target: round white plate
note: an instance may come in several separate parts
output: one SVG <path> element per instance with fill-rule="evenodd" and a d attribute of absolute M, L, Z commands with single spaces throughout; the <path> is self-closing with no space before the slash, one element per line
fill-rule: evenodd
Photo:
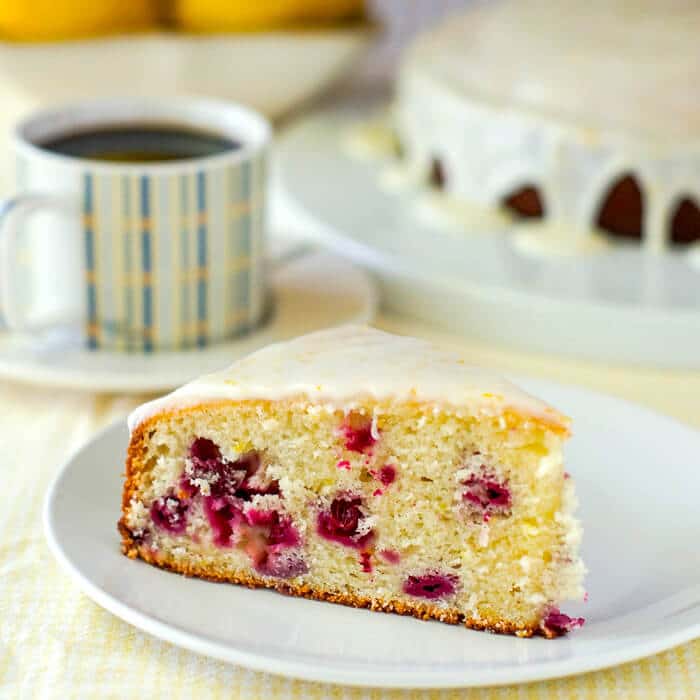
<path fill-rule="evenodd" d="M 116 526 L 120 513 L 121 467 L 128 439 L 125 424 L 112 425 L 63 465 L 46 498 L 44 516 L 47 537 L 53 553 L 86 594 L 115 615 L 161 639 L 216 658 L 259 670 L 311 680 L 370 686 L 399 687 L 444 687 L 504 684 L 556 677 L 606 667 L 652 654 L 700 635 L 700 557 L 697 542 L 700 525 L 697 495 L 700 491 L 700 433 L 636 405 L 581 389 L 529 379 L 521 384 L 573 415 L 575 434 L 568 448 L 568 469 L 576 479 L 585 533 L 583 555 L 590 571 L 587 578 L 588 603 L 563 606 L 566 613 L 586 616 L 585 627 L 557 640 L 526 639 L 488 634 L 454 626 L 287 597 L 272 592 L 190 579 L 121 556 Z"/>
<path fill-rule="evenodd" d="M 270 271 L 270 283 L 275 307 L 268 321 L 258 329 L 244 336 L 198 350 L 158 353 L 150 355 L 87 351 L 74 333 L 58 334 L 38 340 L 35 336 L 0 333 L 0 377 L 52 386 L 101 391 L 146 393 L 169 390 L 201 374 L 221 369 L 240 357 L 264 345 L 327 327 L 353 322 L 362 323 L 372 321 L 376 308 L 376 296 L 374 286 L 366 273 L 348 262 L 326 253 L 312 252 L 278 264 Z"/>
<path fill-rule="evenodd" d="M 619 245 L 588 256 L 535 257 L 521 252 L 514 244 L 516 234 L 509 228 L 454 229 L 425 220 L 425 188 L 384 189 L 380 183 L 389 161 L 353 159 L 345 150 L 351 127 L 376 116 L 378 104 L 341 106 L 304 118 L 283 133 L 277 144 L 277 179 L 281 189 L 281 206 L 305 228 L 331 247 L 374 269 L 381 279 L 384 306 L 442 324 L 455 331 L 520 348 L 620 362 L 674 367 L 700 368 L 700 266 L 690 264 L 691 257 L 676 252 L 655 256 L 643 253 L 637 246 Z"/>

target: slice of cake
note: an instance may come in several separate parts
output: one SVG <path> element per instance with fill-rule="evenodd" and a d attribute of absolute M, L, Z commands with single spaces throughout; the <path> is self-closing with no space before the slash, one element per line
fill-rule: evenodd
<path fill-rule="evenodd" d="M 360 327 L 345 327 L 309 335 L 260 350 L 220 373 L 206 376 L 133 412 L 120 528 L 124 554 L 173 571 L 208 579 L 276 589 L 286 593 L 524 636 L 556 636 L 583 622 L 560 613 L 561 600 L 581 598 L 583 567 L 577 553 L 581 530 L 571 514 L 575 504 L 572 481 L 563 469 L 561 446 L 568 435 L 567 418 L 503 380 L 467 366 L 465 359 L 425 342 Z"/>

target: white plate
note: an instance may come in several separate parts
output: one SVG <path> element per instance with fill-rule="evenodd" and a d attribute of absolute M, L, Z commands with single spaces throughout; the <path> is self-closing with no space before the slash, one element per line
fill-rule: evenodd
<path fill-rule="evenodd" d="M 275 265 L 269 276 L 275 307 L 268 321 L 258 329 L 244 336 L 198 350 L 158 353 L 150 355 L 87 351 L 75 333 L 57 333 L 39 341 L 37 337 L 6 333 L 0 335 L 0 377 L 59 387 L 77 388 L 96 391 L 131 392 L 145 393 L 169 390 L 201 374 L 221 369 L 240 357 L 264 345 L 323 328 L 353 322 L 362 323 L 372 321 L 376 308 L 375 288 L 366 273 L 347 262 L 326 253 L 314 252 Z"/>
<path fill-rule="evenodd" d="M 576 478 L 585 532 L 583 554 L 590 571 L 587 580 L 589 603 L 563 606 L 565 611 L 587 617 L 584 628 L 557 640 L 515 638 L 472 631 L 464 628 L 283 596 L 272 592 L 188 579 L 121 556 L 116 526 L 120 507 L 121 467 L 128 438 L 124 424 L 110 426 L 68 461 L 47 494 L 44 514 L 46 534 L 53 553 L 85 593 L 110 612 L 153 635 L 197 652 L 258 670 L 312 680 L 370 686 L 399 687 L 447 687 L 513 683 L 556 677 L 610 666 L 658 652 L 700 635 L 700 558 L 698 553 L 700 472 L 700 433 L 641 407 L 584 390 L 538 380 L 526 380 L 523 385 L 574 416 L 575 435 L 568 449 L 568 468 Z"/>
<path fill-rule="evenodd" d="M 276 146 L 277 175 L 287 213 L 328 245 L 377 271 L 383 284 L 381 297 L 386 307 L 444 325 L 456 331 L 513 347 L 613 361 L 683 368 L 700 368 L 700 268 L 690 264 L 690 257 L 679 253 L 650 256 L 636 246 L 617 245 L 599 254 L 585 256 L 535 257 L 521 253 L 514 244 L 513 230 L 463 226 L 459 231 L 424 221 L 424 187 L 390 191 L 380 185 L 382 171 L 390 164 L 385 160 L 356 160 L 344 150 L 351 127 L 376 116 L 378 104 L 341 106 L 307 117 L 283 132 Z"/>

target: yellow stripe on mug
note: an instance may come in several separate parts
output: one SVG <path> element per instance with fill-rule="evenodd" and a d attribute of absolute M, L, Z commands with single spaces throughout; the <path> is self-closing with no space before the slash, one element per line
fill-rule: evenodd
<path fill-rule="evenodd" d="M 259 172 L 267 156 L 271 129 L 263 117 L 248 109 L 229 102 L 189 97 L 135 98 L 97 98 L 32 114 L 18 126 L 14 146 L 21 173 L 17 202 L 33 197 L 29 190 L 41 178 L 47 208 L 80 201 L 80 210 L 72 217 L 54 217 L 49 225 L 54 231 L 42 238 L 42 258 L 50 257 L 57 267 L 65 265 L 69 240 L 80 241 L 83 274 L 75 292 L 56 288 L 56 298 L 67 308 L 51 309 L 58 316 L 68 316 L 74 308 L 85 308 L 84 335 L 88 349 L 147 353 L 201 347 L 225 340 L 259 323 L 265 291 L 262 256 L 263 224 L 257 213 L 263 200 L 258 186 L 251 186 L 251 171 Z M 103 152 L 70 151 L 83 138 L 85 114 L 89 114 L 94 144 L 113 135 L 116 122 L 122 135 L 147 130 L 144 124 L 172 124 L 181 133 L 218 135 L 217 150 L 160 160 L 106 156 Z M 28 304 L 16 303 L 17 314 L 8 314 L 10 328 L 21 329 L 21 312 Z M 42 142 L 33 142 L 33 134 L 42 134 Z"/>

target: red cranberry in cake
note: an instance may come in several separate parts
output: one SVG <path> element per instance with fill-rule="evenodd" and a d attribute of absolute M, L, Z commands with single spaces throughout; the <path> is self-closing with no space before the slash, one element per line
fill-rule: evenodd
<path fill-rule="evenodd" d="M 437 572 L 429 572 L 421 575 L 409 575 L 403 585 L 403 591 L 409 595 L 432 600 L 449 597 L 455 593 L 457 585 L 458 579 L 454 574 L 441 574 Z"/>
<path fill-rule="evenodd" d="M 189 450 L 189 457 L 195 469 L 205 473 L 209 471 L 213 474 L 217 473 L 221 465 L 222 459 L 221 453 L 219 447 L 211 440 L 206 438 L 198 437 L 191 444 Z"/>
<path fill-rule="evenodd" d="M 140 545 L 146 543 L 149 539 L 151 535 L 150 531 L 146 528 L 141 528 L 139 529 L 131 530 L 131 536 L 134 542 Z"/>
<path fill-rule="evenodd" d="M 397 472 L 396 467 L 390 464 L 382 466 L 380 470 L 373 475 L 379 480 L 382 485 L 386 487 L 392 484 L 396 480 Z"/>
<path fill-rule="evenodd" d="M 288 550 L 299 547 L 301 539 L 289 516 L 280 514 L 277 510 L 242 509 L 242 502 L 234 503 L 225 498 L 217 498 L 209 496 L 203 498 L 204 510 L 212 530 L 214 543 L 222 548 L 236 546 L 247 554 L 256 570 L 265 575 L 287 578 L 308 570 L 300 552 L 292 552 Z"/>
<path fill-rule="evenodd" d="M 396 550 L 388 549 L 384 549 L 379 551 L 379 555 L 388 563 L 394 565 L 400 563 L 400 554 Z"/>
<path fill-rule="evenodd" d="M 482 521 L 487 522 L 493 516 L 506 516 L 510 514 L 512 503 L 511 491 L 507 479 L 500 477 L 486 464 L 482 463 L 482 456 L 477 452 L 469 458 L 467 467 L 459 471 L 457 475 L 459 480 L 458 497 L 468 518 L 477 522 Z"/>
<path fill-rule="evenodd" d="M 258 572 L 266 576 L 284 579 L 292 578 L 308 573 L 308 566 L 300 553 L 296 550 L 286 550 L 277 552 L 268 551 L 267 557 L 255 567 Z"/>
<path fill-rule="evenodd" d="M 332 530 L 333 534 L 338 535 L 349 536 L 355 534 L 362 515 L 359 505 L 361 501 L 360 497 L 342 498 L 336 498 L 331 504 L 330 515 L 326 522 L 328 522 Z"/>
<path fill-rule="evenodd" d="M 222 457 L 220 449 L 213 441 L 201 437 L 194 440 L 190 448 L 188 463 L 185 470 L 185 481 L 205 495 L 234 497 L 248 501 L 255 495 L 279 494 L 278 482 L 267 480 L 262 468 L 260 455 L 253 451 L 244 454 L 234 461 L 229 461 Z"/>
<path fill-rule="evenodd" d="M 374 421 L 360 414 L 350 413 L 340 428 L 340 433 L 344 440 L 344 445 L 347 450 L 366 454 L 370 453 L 372 448 L 379 438 L 379 432 Z"/>
<path fill-rule="evenodd" d="M 307 568 L 300 553 L 281 552 L 299 546 L 301 542 L 289 516 L 280 514 L 277 510 L 262 510 L 245 506 L 257 495 L 279 495 L 278 482 L 266 478 L 259 453 L 249 452 L 232 461 L 224 458 L 218 445 L 206 438 L 196 438 L 190 446 L 187 465 L 179 483 L 179 492 L 185 500 L 176 497 L 173 490 L 165 497 L 156 500 L 151 509 L 151 516 L 158 527 L 176 534 L 185 531 L 188 502 L 194 499 L 202 504 L 202 509 L 210 527 L 213 543 L 220 548 L 238 547 L 247 553 L 256 570 L 266 575 L 285 577 L 297 575 Z"/>
<path fill-rule="evenodd" d="M 235 463 L 236 468 L 245 470 L 245 478 L 235 493 L 237 497 L 247 501 L 251 500 L 254 495 L 278 495 L 280 492 L 278 482 L 267 477 L 265 470 L 262 465 L 261 456 L 256 452 L 248 452 L 240 457 Z"/>
<path fill-rule="evenodd" d="M 218 497 L 226 495 L 233 496 L 246 477 L 247 473 L 247 462 L 239 466 L 236 462 L 229 462 L 222 457 L 219 447 L 211 440 L 201 437 L 194 440 L 190 447 L 188 462 L 185 469 L 185 476 L 189 483 L 204 495 Z"/>
<path fill-rule="evenodd" d="M 510 492 L 506 485 L 498 481 L 492 476 L 477 477 L 475 476 L 464 482 L 466 489 L 463 494 L 463 500 L 485 511 L 505 510 L 509 508 L 511 504 L 511 499 Z"/>
<path fill-rule="evenodd" d="M 293 525 L 290 517 L 286 515 L 280 516 L 279 512 L 275 510 L 260 510 L 252 508 L 246 512 L 246 520 L 249 525 L 260 529 L 264 534 L 266 543 L 273 546 L 294 547 L 300 544 L 300 537 Z"/>
<path fill-rule="evenodd" d="M 362 508 L 362 501 L 361 497 L 348 494 L 343 494 L 338 496 L 332 501 L 328 510 L 320 512 L 317 519 L 317 529 L 319 534 L 326 539 L 351 547 L 360 548 L 367 544 L 372 538 L 374 533 Z"/>
<path fill-rule="evenodd" d="M 360 563 L 363 573 L 372 573 L 373 569 L 371 556 L 372 558 L 371 552 L 365 551 L 360 553 Z"/>
<path fill-rule="evenodd" d="M 308 568 L 300 552 L 292 550 L 301 544 L 301 539 L 289 516 L 281 514 L 275 510 L 267 510 L 249 509 L 246 513 L 247 527 L 244 527 L 243 548 L 249 556 L 256 570 L 265 575 L 283 578 L 289 578 L 306 572 Z"/>
<path fill-rule="evenodd" d="M 560 612 L 558 608 L 552 608 L 548 613 L 542 623 L 542 628 L 546 636 L 560 636 L 565 634 L 584 625 L 585 621 L 583 617 L 573 618 Z"/>
<path fill-rule="evenodd" d="M 369 473 L 382 484 L 383 488 L 373 490 L 373 496 L 382 496 L 385 492 L 386 488 L 394 482 L 396 478 L 396 468 L 392 465 L 388 464 L 383 466 L 378 471 L 370 470 Z"/>
<path fill-rule="evenodd" d="M 211 528 L 214 542 L 218 547 L 228 547 L 232 546 L 232 535 L 235 527 L 241 524 L 244 520 L 241 508 L 229 499 L 222 497 L 207 496 L 203 498 L 203 508 L 209 524 Z"/>
<path fill-rule="evenodd" d="M 185 531 L 187 524 L 187 515 L 188 507 L 187 503 L 176 497 L 172 491 L 166 495 L 155 500 L 152 504 L 150 510 L 150 515 L 153 522 L 158 528 L 174 534 L 180 534 Z"/>

